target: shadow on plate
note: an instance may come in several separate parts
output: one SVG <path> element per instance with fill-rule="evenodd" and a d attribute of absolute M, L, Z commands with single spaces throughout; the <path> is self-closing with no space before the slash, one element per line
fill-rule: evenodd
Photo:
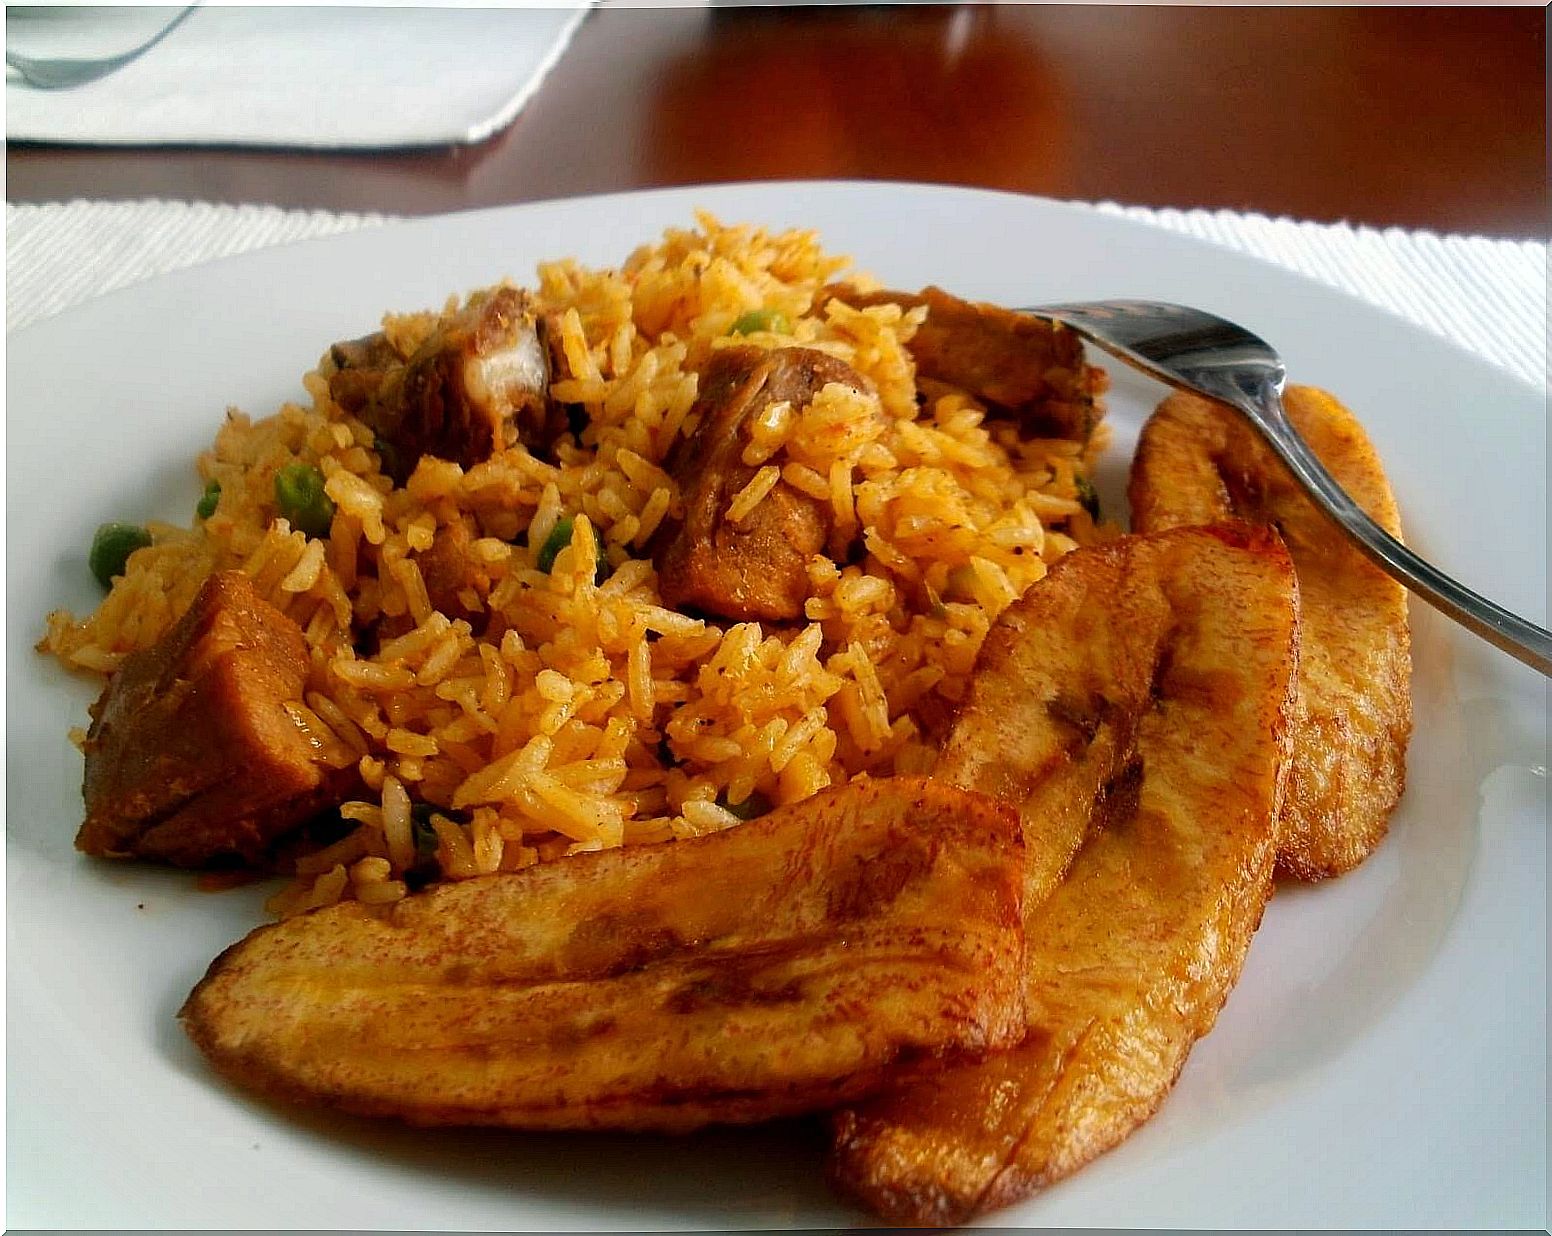
<path fill-rule="evenodd" d="M 613 1210 L 648 1221 L 650 1211 L 673 1216 L 675 1224 L 709 1228 L 730 1225 L 776 1227 L 822 1215 L 838 1229 L 869 1226 L 866 1217 L 843 1206 L 828 1193 L 823 1178 L 824 1129 L 819 1119 L 782 1121 L 744 1128 L 717 1128 L 680 1136 L 602 1132 L 524 1132 L 495 1128 L 422 1128 L 258 1097 L 237 1089 L 211 1070 L 177 1021 L 177 1010 L 203 972 L 180 975 L 157 1005 L 151 1032 L 161 1055 L 174 1070 L 220 1092 L 251 1115 L 255 1137 L 281 1135 L 323 1142 L 329 1152 L 358 1156 L 363 1167 L 388 1163 L 396 1170 L 423 1173 L 444 1185 L 450 1180 L 500 1196 L 539 1198 L 561 1204 Z"/>
<path fill-rule="evenodd" d="M 1414 716 L 1427 719 L 1408 749 L 1408 785 L 1385 842 L 1360 868 L 1337 880 L 1311 884 L 1280 880 L 1260 938 L 1253 942 L 1242 977 L 1214 1034 L 1200 1046 L 1168 1108 L 1175 1131 L 1189 1139 L 1194 1130 L 1252 1116 L 1334 1061 L 1363 1036 L 1383 1032 L 1384 1018 L 1428 969 L 1456 919 L 1479 842 L 1480 787 L 1497 766 L 1492 744 L 1472 741 L 1472 717 L 1460 698 L 1455 679 L 1458 633 L 1441 616 L 1413 602 Z"/>

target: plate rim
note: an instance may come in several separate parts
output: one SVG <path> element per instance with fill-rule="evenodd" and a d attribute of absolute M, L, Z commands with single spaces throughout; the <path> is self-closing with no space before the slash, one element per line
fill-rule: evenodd
<path fill-rule="evenodd" d="M 1525 394 L 1537 394 L 1535 386 L 1526 386 L 1516 375 L 1500 369 L 1473 353 L 1446 340 L 1438 339 L 1414 324 L 1382 307 L 1315 279 L 1253 255 L 1241 253 L 1210 241 L 1173 232 L 1139 220 L 1132 220 L 1122 216 L 1103 216 L 1086 204 L 1066 202 L 997 190 L 984 190 L 945 185 L 913 185 L 909 182 L 874 180 L 819 181 L 778 182 L 756 181 L 725 185 L 679 186 L 644 191 L 653 196 L 677 195 L 686 198 L 697 193 L 708 195 L 724 190 L 749 191 L 764 191 L 777 190 L 794 185 L 809 188 L 816 186 L 836 186 L 871 190 L 909 188 L 924 188 L 932 191 L 959 194 L 982 195 L 1024 203 L 1034 202 L 1046 207 L 1056 207 L 1085 219 L 1102 218 L 1128 229 L 1142 229 L 1150 235 L 1168 237 L 1170 243 L 1205 249 L 1216 256 L 1249 263 L 1262 270 L 1274 272 L 1278 277 L 1298 279 L 1318 289 L 1322 294 L 1338 296 L 1364 310 L 1385 316 L 1406 332 L 1427 337 L 1430 343 L 1449 342 L 1457 358 L 1494 375 L 1506 383 L 1525 388 Z M 28 326 L 8 337 L 8 342 L 13 348 L 35 332 L 57 324 L 73 315 L 84 312 L 112 298 L 120 298 L 139 292 L 143 294 L 148 284 L 185 278 L 196 279 L 207 277 L 213 267 L 224 267 L 229 262 L 246 262 L 283 252 L 294 254 L 299 249 L 325 243 L 337 245 L 361 236 L 380 235 L 384 227 L 393 228 L 404 226 L 434 229 L 436 225 L 450 219 L 478 222 L 486 216 L 498 216 L 527 209 L 553 209 L 560 205 L 574 205 L 581 201 L 604 202 L 614 199 L 634 200 L 644 195 L 642 191 L 625 191 L 616 193 L 582 195 L 508 206 L 488 207 L 437 215 L 391 220 L 380 226 L 359 229 L 353 232 L 309 239 L 229 256 L 156 276 L 78 305 Z M 12 855 L 12 830 L 7 824 L 7 863 Z M 8 367 L 8 388 L 14 369 L 17 353 L 13 351 L 12 367 Z M 13 605 L 20 602 L 14 598 L 7 603 L 7 613 L 15 617 Z M 16 723 L 15 709 L 7 708 L 11 725 Z M 16 559 L 13 555 L 6 574 L 9 580 Z M 7 697 L 9 702 L 14 683 L 7 683 Z M 8 511 L 15 490 L 7 496 Z M 1544 920 L 1544 887 L 1542 893 L 1542 916 Z M 1036 1213 L 1028 1217 L 1038 1221 L 1040 1216 Z M 1009 1211 L 1002 1214 L 1017 1216 L 1018 1212 Z M 1543 1046 L 1545 1039 L 1543 1020 L 1542 1036 Z M 8 928 L 12 925 L 8 914 Z M 8 906 L 14 903 L 8 897 Z M 15 978 L 14 971 L 8 977 Z"/>

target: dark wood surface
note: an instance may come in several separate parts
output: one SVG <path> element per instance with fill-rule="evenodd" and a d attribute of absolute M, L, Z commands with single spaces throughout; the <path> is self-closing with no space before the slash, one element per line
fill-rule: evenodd
<path fill-rule="evenodd" d="M 982 7 L 897 7 L 604 9 L 589 16 L 560 62 L 512 126 L 476 148 L 360 154 L 184 149 L 119 150 L 8 146 L 8 198 L 13 201 L 162 197 L 415 214 L 648 186 L 785 177 L 857 177 L 925 180 L 1153 206 L 1225 208 L 1307 218 L 1513 236 L 1547 236 L 1546 12 L 1539 8 L 1218 8 L 1003 5 Z"/>

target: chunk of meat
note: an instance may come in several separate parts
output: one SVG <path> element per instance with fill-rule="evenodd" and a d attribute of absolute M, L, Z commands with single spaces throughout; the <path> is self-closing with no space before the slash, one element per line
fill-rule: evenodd
<path fill-rule="evenodd" d="M 811 587 L 807 566 L 812 556 L 825 550 L 833 520 L 832 508 L 780 481 L 743 521 L 736 523 L 726 518 L 730 503 L 758 471 L 742 461 L 753 419 L 774 403 L 785 401 L 798 411 L 832 382 L 861 392 L 864 380 L 846 363 L 816 350 L 792 346 L 771 351 L 747 344 L 716 351 L 701 376 L 700 394 L 693 410 L 700 420 L 694 433 L 671 453 L 667 467 L 680 487 L 684 505 L 683 519 L 665 520 L 653 542 L 661 594 L 668 606 L 693 608 L 735 620 L 790 621 L 802 618 Z"/>
<path fill-rule="evenodd" d="M 1337 531 L 1242 417 L 1223 405 L 1183 392 L 1165 400 L 1144 427 L 1133 462 L 1129 493 L 1134 528 L 1152 531 L 1234 517 L 1275 524 L 1289 548 L 1299 580 L 1303 623 L 1293 766 L 1278 861 L 1284 873 L 1306 880 L 1335 876 L 1353 868 L 1379 845 L 1405 786 L 1407 746 L 1411 732 L 1410 645 L 1406 590 L 1367 559 Z M 1402 535 L 1398 507 L 1379 459 L 1357 419 L 1327 392 L 1293 385 L 1284 396 L 1289 419 L 1348 494 L 1394 537 Z"/>
<path fill-rule="evenodd" d="M 926 305 L 927 318 L 907 345 L 920 377 L 958 387 L 986 404 L 992 412 L 1015 419 L 1028 435 L 1087 441 L 1102 414 L 1103 371 L 1086 364 L 1081 339 L 1063 326 L 993 305 L 962 300 L 934 286 L 917 295 L 892 291 L 862 292 L 844 283 L 824 289 L 818 306 L 833 298 L 855 308 L 894 303 L 907 310 Z"/>
<path fill-rule="evenodd" d="M 517 288 L 503 287 L 477 295 L 443 322 L 407 361 L 401 361 L 380 335 L 334 345 L 328 356 L 330 392 L 335 401 L 367 423 L 387 446 L 385 468 L 400 483 L 410 475 L 423 454 L 470 466 L 521 443 L 541 453 L 565 427 L 565 416 L 548 399 L 548 353 L 529 296 Z"/>
<path fill-rule="evenodd" d="M 473 550 L 479 532 L 470 518 L 461 516 L 437 529 L 432 544 L 417 560 L 432 607 L 452 619 L 476 620 L 483 611 L 481 601 L 488 594 L 491 584 L 489 564 Z"/>
<path fill-rule="evenodd" d="M 1289 557 L 1274 532 L 1241 524 L 1130 538 L 1068 555 L 998 619 L 984 644 L 968 698 L 935 775 L 1018 802 L 1026 829 L 1025 982 L 1028 1033 L 1021 1043 L 837 1113 L 830 1175 L 838 1187 L 893 1222 L 937 1227 L 1005 1206 L 1070 1174 L 1126 1137 L 1164 1101 L 1195 1041 L 1209 1031 L 1238 974 L 1272 888 L 1278 816 L 1289 770 L 1298 624 L 1297 590 Z M 1082 844 L 1061 877 L 1076 834 Z"/>
<path fill-rule="evenodd" d="M 328 385 L 331 399 L 346 411 L 356 416 L 380 397 L 385 377 L 391 370 L 402 369 L 403 360 L 382 331 L 356 339 L 338 342 L 332 345 L 325 358 L 324 367 L 328 372 Z"/>
<path fill-rule="evenodd" d="M 85 820 L 75 840 L 79 850 L 98 857 L 146 857 L 189 868 L 237 861 L 263 867 L 270 843 L 319 811 L 344 800 L 354 783 L 354 761 L 342 746 L 311 739 L 290 711 L 302 698 L 309 658 L 300 627 L 258 596 L 246 574 L 233 571 L 211 575 L 182 619 L 157 645 L 128 657 L 91 710 L 93 720 L 85 746 Z"/>
<path fill-rule="evenodd" d="M 821 1109 L 873 1090 L 900 1070 L 918 1076 L 952 1052 L 981 1052 L 1022 1034 L 1020 895 L 1022 846 L 1014 813 L 991 799 L 922 778 L 898 778 L 836 787 L 741 826 L 693 840 L 588 853 L 511 873 L 443 885 L 380 910 L 349 902 L 258 930 L 217 959 L 180 1012 L 186 1028 L 215 1066 L 240 1084 L 271 1093 L 419 1123 L 686 1130 L 710 1123 L 741 1123 Z"/>

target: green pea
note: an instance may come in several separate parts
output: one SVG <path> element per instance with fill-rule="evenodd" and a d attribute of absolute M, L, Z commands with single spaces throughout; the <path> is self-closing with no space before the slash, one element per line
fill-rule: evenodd
<path fill-rule="evenodd" d="M 125 573 L 127 560 L 134 551 L 152 544 L 150 533 L 142 526 L 120 522 L 109 522 L 99 526 L 93 538 L 88 558 L 88 565 L 95 578 L 106 588 L 111 587 L 113 579 Z"/>
<path fill-rule="evenodd" d="M 730 329 L 731 334 L 746 335 L 758 332 L 766 332 L 785 334 L 790 332 L 791 326 L 789 319 L 781 311 L 763 308 L 745 313 L 735 320 Z"/>
<path fill-rule="evenodd" d="M 219 481 L 212 480 L 207 483 L 203 494 L 196 507 L 196 516 L 201 519 L 208 519 L 217 509 L 222 488 Z"/>
<path fill-rule="evenodd" d="M 394 444 L 378 436 L 374 436 L 372 448 L 379 456 L 380 464 L 380 470 L 386 475 L 396 478 L 399 474 L 400 460 L 398 451 Z"/>
<path fill-rule="evenodd" d="M 559 553 L 570 544 L 574 528 L 574 519 L 566 517 L 558 521 L 541 547 L 536 564 L 539 570 L 547 574 L 551 572 Z M 592 529 L 597 549 L 594 585 L 603 583 L 613 570 L 606 556 L 604 537 L 594 525 Z"/>
<path fill-rule="evenodd" d="M 1098 494 L 1092 483 L 1086 476 L 1078 475 L 1075 480 L 1076 496 L 1078 501 L 1094 520 L 1098 521 L 1100 517 L 1100 502 Z"/>
<path fill-rule="evenodd" d="M 727 801 L 725 792 L 717 798 L 718 804 L 742 821 L 747 821 L 766 815 L 774 808 L 768 797 L 755 790 L 746 798 L 736 804 Z"/>
<path fill-rule="evenodd" d="M 438 810 L 428 803 L 413 803 L 411 809 L 412 830 L 416 854 L 423 858 L 434 857 L 440 843 L 435 829 L 431 822 L 431 815 Z"/>
<path fill-rule="evenodd" d="M 334 514 L 334 504 L 324 491 L 324 478 L 319 468 L 303 463 L 293 463 L 282 468 L 275 476 L 274 485 L 275 498 L 281 514 L 292 526 L 309 537 L 321 538 L 328 535 Z"/>

